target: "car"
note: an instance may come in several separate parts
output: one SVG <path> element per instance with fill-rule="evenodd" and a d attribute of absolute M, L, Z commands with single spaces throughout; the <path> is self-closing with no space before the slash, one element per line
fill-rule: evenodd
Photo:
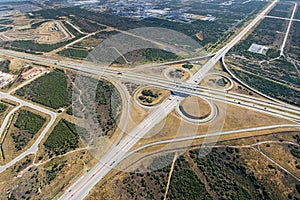
<path fill-rule="evenodd" d="M 111 167 L 114 163 L 115 165 L 115 161 L 114 161 L 110 164 Z"/>

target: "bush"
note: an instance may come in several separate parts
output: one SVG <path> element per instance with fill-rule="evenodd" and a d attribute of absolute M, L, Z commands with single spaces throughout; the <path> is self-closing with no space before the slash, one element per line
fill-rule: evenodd
<path fill-rule="evenodd" d="M 192 69 L 193 67 L 193 65 L 191 64 L 183 64 L 182 67 L 188 69 Z"/>
<path fill-rule="evenodd" d="M 300 184 L 296 184 L 296 189 L 299 194 L 300 194 Z"/>
<path fill-rule="evenodd" d="M 0 71 L 4 72 L 5 73 L 9 73 L 10 69 L 9 71 L 9 66 L 11 62 L 8 60 L 3 60 L 5 61 L 1 61 L 0 64 Z"/>
<path fill-rule="evenodd" d="M 300 151 L 296 150 L 297 149 L 293 149 L 290 151 L 293 156 L 299 159 L 300 159 Z"/>

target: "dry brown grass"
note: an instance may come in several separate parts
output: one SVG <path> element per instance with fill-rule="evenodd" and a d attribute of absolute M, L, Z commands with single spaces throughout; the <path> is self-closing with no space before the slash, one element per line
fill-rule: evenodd
<path fill-rule="evenodd" d="M 271 143 L 267 145 L 265 144 L 259 145 L 260 149 L 273 160 L 289 171 L 296 175 L 298 177 L 300 177 L 300 173 L 299 169 L 296 168 L 296 165 L 300 163 L 300 159 L 294 157 L 290 152 L 290 150 L 293 148 L 289 148 L 289 144 L 285 144 Z"/>
<path fill-rule="evenodd" d="M 13 19 L 13 25 L 15 26 L 19 26 L 23 28 L 28 27 L 30 27 L 30 21 L 32 20 L 28 19 L 25 15 L 17 15 L 19 16 L 14 16 Z"/>
<path fill-rule="evenodd" d="M 0 174 L 0 184 L 1 188 L 0 193 L 1 197 L 5 197 L 8 195 L 5 191 L 12 191 L 17 198 L 21 198 L 21 195 L 24 195 L 25 191 L 29 190 L 33 193 L 30 193 L 31 199 L 53 199 L 59 196 L 64 192 L 62 188 L 66 189 L 76 180 L 80 177 L 85 174 L 87 170 L 91 169 L 91 167 L 95 165 L 96 161 L 92 158 L 88 151 L 84 150 L 82 151 L 78 151 L 71 154 L 50 160 L 50 161 L 36 167 L 33 165 L 31 170 L 25 170 L 24 173 L 19 173 L 14 170 L 14 167 L 12 167 Z M 45 181 L 47 176 L 46 171 L 51 169 L 55 164 L 64 164 L 62 170 L 56 172 L 57 174 L 54 180 L 49 184 Z M 37 182 L 31 186 L 32 182 L 36 178 Z M 34 161 L 34 156 L 31 154 L 31 160 Z M 21 161 L 14 166 L 18 166 L 23 162 Z M 41 189 L 41 193 L 36 192 L 39 188 Z M 18 178 L 15 177 L 19 174 Z"/>
<path fill-rule="evenodd" d="M 287 120 L 282 118 L 276 117 L 263 113 L 232 105 L 228 105 L 220 103 L 216 103 L 219 109 L 218 112 L 218 116 L 212 121 L 208 123 L 198 125 L 189 123 L 185 121 L 180 118 L 173 112 L 167 116 L 166 120 L 159 123 L 152 129 L 136 144 L 134 148 L 149 143 L 157 141 L 170 139 L 178 137 L 184 137 L 209 133 L 224 131 L 234 130 L 264 126 L 274 125 L 281 124 L 292 124 L 293 122 Z M 224 140 L 265 134 L 271 133 L 275 131 L 295 130 L 295 128 L 280 128 L 278 129 L 268 130 L 245 133 L 233 134 L 224 136 Z"/>
<path fill-rule="evenodd" d="M 128 127 L 127 126 L 126 132 L 130 132 L 132 130 L 140 123 L 149 115 L 149 111 L 147 111 L 135 104 L 133 100 L 131 98 L 130 103 L 131 104 L 130 111 L 130 115 Z"/>
<path fill-rule="evenodd" d="M 292 177 L 288 176 L 285 175 L 281 170 L 268 168 L 268 165 L 273 165 L 270 161 L 255 150 L 250 148 L 246 148 L 248 149 L 242 149 L 240 152 L 242 158 L 244 158 L 244 161 L 248 170 L 254 173 L 254 174 L 261 182 L 265 184 L 265 186 L 268 190 L 286 197 L 293 191 L 295 181 Z M 276 190 L 271 190 L 271 188 L 276 188 Z"/>

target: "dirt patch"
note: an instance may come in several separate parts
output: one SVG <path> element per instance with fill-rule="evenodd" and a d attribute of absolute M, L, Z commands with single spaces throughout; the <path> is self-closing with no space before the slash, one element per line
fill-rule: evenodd
<path fill-rule="evenodd" d="M 190 118 L 195 119 L 203 119 L 209 116 L 211 112 L 211 108 L 208 102 L 196 96 L 190 96 L 186 98 L 180 103 L 179 108 L 183 114 Z"/>
<path fill-rule="evenodd" d="M 190 75 L 187 71 L 181 68 L 182 69 L 178 68 L 173 68 L 175 69 L 167 69 L 165 72 L 165 76 L 169 79 L 177 81 L 185 81 L 189 79 Z"/>
<path fill-rule="evenodd" d="M 61 22 L 59 21 L 49 21 L 47 22 L 38 22 L 34 24 L 33 25 L 32 23 L 30 28 L 24 28 L 21 30 L 13 30 L 15 29 L 6 32 L 5 34 L 5 38 L 12 41 L 15 40 L 34 40 L 39 43 L 44 44 L 54 44 L 60 42 L 65 41 L 71 38 L 72 36 L 65 28 Z M 36 24 L 40 23 L 42 24 L 37 27 L 31 27 Z"/>
<path fill-rule="evenodd" d="M 204 78 L 200 84 L 200 85 L 209 87 L 210 88 L 221 89 L 225 89 L 230 87 L 230 81 L 226 78 L 216 74 L 209 74 Z"/>

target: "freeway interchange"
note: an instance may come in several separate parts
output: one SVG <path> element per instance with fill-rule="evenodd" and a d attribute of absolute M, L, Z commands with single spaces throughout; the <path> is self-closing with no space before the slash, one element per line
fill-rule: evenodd
<path fill-rule="evenodd" d="M 0 49 L 0 54 L 16 57 L 33 61 L 57 65 L 57 66 L 109 78 L 116 78 L 152 86 L 169 90 L 174 93 L 133 130 L 116 145 L 113 146 L 101 159 L 98 164 L 75 183 L 60 197 L 61 200 L 70 199 L 83 199 L 98 182 L 125 158 L 131 154 L 130 150 L 144 135 L 167 116 L 186 96 L 193 95 L 210 100 L 218 101 L 230 104 L 238 105 L 246 108 L 282 117 L 300 124 L 300 108 L 280 102 L 269 100 L 265 100 L 240 94 L 236 94 L 221 90 L 204 87 L 199 85 L 203 79 L 216 64 L 220 60 L 224 57 L 226 53 L 246 35 L 273 7 L 279 1 L 275 0 L 260 13 L 238 34 L 214 55 L 210 55 L 209 61 L 186 82 L 174 81 L 140 74 L 128 71 L 122 71 L 118 69 L 108 68 L 104 66 L 95 65 L 91 63 L 86 63 L 66 62 L 40 56 Z M 58 114 L 54 112 L 39 106 L 26 102 L 6 93 L 0 93 L 0 96 L 17 102 L 21 105 L 27 106 L 50 115 L 51 119 L 47 126 L 32 147 L 9 163 L 7 165 L 0 167 L 0 173 L 20 160 L 29 154 L 37 152 L 39 144 L 54 122 Z M 145 146 L 135 150 L 136 151 L 149 146 L 158 144 L 190 140 L 207 137 L 238 133 L 242 132 L 269 129 L 280 127 L 299 127 L 299 124 L 258 127 L 250 129 L 230 131 L 191 137 L 174 139 L 175 140 L 162 141 Z M 0 135 L 5 127 L 3 124 L 0 130 Z M 202 57 L 196 57 L 188 60 L 196 60 Z M 6 123 L 10 115 L 8 115 L 5 120 Z"/>

